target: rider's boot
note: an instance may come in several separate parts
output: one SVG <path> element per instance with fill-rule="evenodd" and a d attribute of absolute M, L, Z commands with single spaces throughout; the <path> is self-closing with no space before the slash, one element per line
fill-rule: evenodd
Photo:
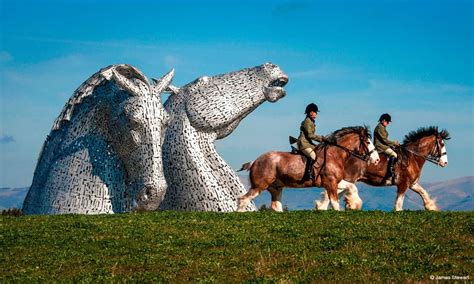
<path fill-rule="evenodd" d="M 387 177 L 391 177 L 392 184 L 395 184 L 395 177 L 396 179 L 395 173 L 394 166 L 397 160 L 397 158 L 392 156 L 391 155 L 388 162 Z"/>
<path fill-rule="evenodd" d="M 307 180 L 314 179 L 313 172 L 313 166 L 315 161 L 312 159 L 308 157 L 307 158 L 306 164 L 305 171 L 303 178 L 303 181 Z"/>

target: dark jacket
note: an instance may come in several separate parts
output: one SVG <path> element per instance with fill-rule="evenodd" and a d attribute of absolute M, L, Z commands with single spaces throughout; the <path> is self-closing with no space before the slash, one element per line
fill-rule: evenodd
<path fill-rule="evenodd" d="M 383 152 L 388 148 L 396 146 L 395 142 L 388 139 L 389 134 L 388 133 L 386 129 L 382 124 L 383 123 L 379 123 L 374 130 L 374 145 L 377 151 L 379 152 Z"/>
<path fill-rule="evenodd" d="M 316 141 L 321 142 L 323 141 L 323 137 L 315 134 L 316 130 L 316 127 L 314 122 L 310 117 L 306 117 L 306 119 L 301 123 L 300 130 L 300 134 L 298 140 L 298 146 L 299 150 L 304 150 L 302 149 L 310 148 L 315 149 L 315 144 L 311 141 Z"/>

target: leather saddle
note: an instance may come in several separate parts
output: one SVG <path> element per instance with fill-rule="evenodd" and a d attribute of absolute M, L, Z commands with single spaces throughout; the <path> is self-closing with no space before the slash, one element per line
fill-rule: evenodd
<path fill-rule="evenodd" d="M 305 164 L 305 173 L 302 179 L 302 183 L 303 182 L 307 180 L 313 180 L 313 184 L 314 182 L 315 172 L 314 163 L 302 152 L 293 146 L 291 146 L 291 152 L 289 153 L 296 155 L 300 155 L 303 160 Z"/>

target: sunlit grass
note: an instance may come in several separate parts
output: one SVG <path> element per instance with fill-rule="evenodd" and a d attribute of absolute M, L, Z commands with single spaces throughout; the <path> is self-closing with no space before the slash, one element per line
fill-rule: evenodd
<path fill-rule="evenodd" d="M 239 214 L 171 212 L 162 212 L 91 216 L 66 215 L 60 216 L 0 216 L 0 280 L 83 280 L 87 281 L 108 280 L 118 280 L 192 282 L 207 281 L 223 283 L 247 281 L 288 281 L 337 280 L 352 281 L 383 280 L 428 280 L 431 275 L 450 275 L 467 276 L 474 271 L 474 225 L 472 212 L 459 213 L 403 212 L 399 213 L 373 212 L 334 212 L 295 211 L 286 213 L 260 212 Z"/>

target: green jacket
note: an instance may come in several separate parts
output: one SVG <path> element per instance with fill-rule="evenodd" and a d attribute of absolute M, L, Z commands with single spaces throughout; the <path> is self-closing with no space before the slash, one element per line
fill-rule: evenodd
<path fill-rule="evenodd" d="M 316 130 L 316 127 L 314 122 L 310 117 L 306 117 L 306 119 L 301 123 L 300 130 L 300 134 L 298 140 L 298 146 L 299 150 L 304 150 L 302 149 L 310 148 L 315 149 L 315 144 L 311 141 L 315 140 L 314 141 L 322 142 L 323 137 L 315 134 Z"/>
<path fill-rule="evenodd" d="M 396 143 L 388 139 L 389 134 L 388 133 L 385 127 L 380 123 L 379 123 L 374 130 L 374 145 L 377 151 L 379 152 L 383 152 L 389 148 L 392 147 L 396 146 Z"/>

